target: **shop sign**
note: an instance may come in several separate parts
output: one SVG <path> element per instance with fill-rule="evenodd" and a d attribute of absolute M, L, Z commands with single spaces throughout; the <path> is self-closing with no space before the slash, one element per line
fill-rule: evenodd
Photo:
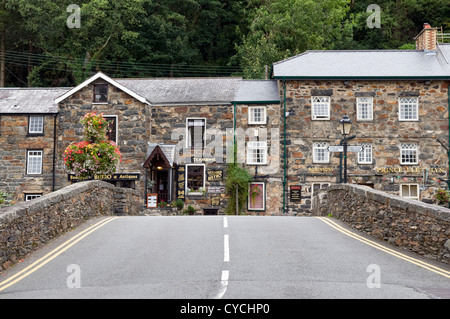
<path fill-rule="evenodd" d="M 140 179 L 140 173 L 115 173 L 113 174 L 100 174 L 96 175 L 95 174 L 93 178 L 80 178 L 73 174 L 69 174 L 68 176 L 68 180 L 71 181 L 93 180 L 114 181 L 136 181 Z"/>
<path fill-rule="evenodd" d="M 376 173 L 379 174 L 400 174 L 415 173 L 422 174 L 424 170 L 429 170 L 427 171 L 431 174 L 445 174 L 448 172 L 443 168 L 436 167 L 432 168 L 427 168 L 412 166 L 406 166 L 402 167 L 383 167 L 375 168 Z"/>
<path fill-rule="evenodd" d="M 223 180 L 223 170 L 209 170 L 205 173 L 207 173 L 207 181 L 210 182 L 219 182 Z"/>
<path fill-rule="evenodd" d="M 291 185 L 290 188 L 290 200 L 293 201 L 301 201 L 301 186 L 299 185 Z"/>

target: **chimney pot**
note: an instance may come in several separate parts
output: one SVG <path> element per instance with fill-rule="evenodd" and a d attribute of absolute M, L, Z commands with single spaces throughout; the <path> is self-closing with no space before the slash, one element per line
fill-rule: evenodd
<path fill-rule="evenodd" d="M 426 23 L 424 23 L 423 26 L 425 28 L 431 28 L 430 24 Z"/>

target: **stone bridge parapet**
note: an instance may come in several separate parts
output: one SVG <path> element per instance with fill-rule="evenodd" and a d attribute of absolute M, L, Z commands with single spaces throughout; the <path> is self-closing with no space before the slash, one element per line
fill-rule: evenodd
<path fill-rule="evenodd" d="M 65 232 L 78 226 L 91 218 L 111 215 L 115 216 L 126 215 L 140 215 L 142 208 L 142 202 L 138 191 L 125 188 L 120 188 L 103 181 L 87 181 L 73 184 L 67 187 L 34 200 L 17 204 L 13 206 L 0 209 L 0 270 L 7 268 L 38 248 Z"/>
<path fill-rule="evenodd" d="M 407 249 L 424 256 L 446 263 L 450 263 L 450 209 L 443 207 L 405 198 L 369 188 L 365 186 L 349 184 L 338 184 L 318 192 L 312 200 L 313 216 L 327 216 L 331 215 L 350 225 L 351 227 L 366 233 L 374 237 L 388 242 L 393 245 Z"/>

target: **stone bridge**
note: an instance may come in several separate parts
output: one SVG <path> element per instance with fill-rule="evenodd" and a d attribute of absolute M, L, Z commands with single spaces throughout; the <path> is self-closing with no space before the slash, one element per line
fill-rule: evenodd
<path fill-rule="evenodd" d="M 365 186 L 350 184 L 337 184 L 317 193 L 312 200 L 313 215 L 320 216 L 333 216 L 348 224 L 352 227 L 394 245 L 407 249 L 424 256 L 446 263 L 450 263 L 450 209 L 436 205 L 428 204 L 379 191 Z"/>

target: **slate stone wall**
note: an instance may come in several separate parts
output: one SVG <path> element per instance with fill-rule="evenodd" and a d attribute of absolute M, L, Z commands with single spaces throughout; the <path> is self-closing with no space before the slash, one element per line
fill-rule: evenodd
<path fill-rule="evenodd" d="M 91 218 L 103 216 L 139 215 L 142 209 L 141 196 L 137 191 L 125 188 L 119 188 L 103 181 L 88 181 L 77 183 L 37 199 L 27 202 L 23 202 L 0 210 L 0 270 L 7 268 L 48 242 L 69 230 L 82 224 L 87 220 Z"/>
<path fill-rule="evenodd" d="M 67 146 L 73 143 L 79 142 L 83 140 L 83 127 L 80 121 L 85 114 L 95 111 L 99 113 L 104 113 L 104 116 L 117 116 L 118 123 L 117 128 L 118 144 L 122 157 L 122 161 L 117 168 L 117 172 L 130 173 L 141 173 L 140 181 L 136 181 L 136 190 L 140 191 L 142 195 L 142 202 L 144 197 L 144 171 L 142 166 L 146 159 L 147 145 L 150 134 L 150 111 L 147 105 L 135 99 L 112 85 L 108 85 L 108 103 L 93 103 L 93 85 L 105 83 L 101 80 L 97 80 L 75 93 L 64 101 L 60 103 L 57 128 L 57 170 L 57 189 L 66 186 L 70 184 L 67 177 L 68 172 L 64 168 L 63 153 Z"/>
<path fill-rule="evenodd" d="M 435 205 L 407 199 L 363 186 L 347 184 L 339 184 L 320 191 L 313 197 L 313 216 L 326 216 L 330 215 L 350 225 L 351 227 L 394 245 L 442 262 L 450 263 L 450 209 Z"/>
<path fill-rule="evenodd" d="M 25 200 L 25 194 L 37 194 L 48 193 L 52 191 L 53 161 L 54 127 L 54 115 L 44 115 L 44 134 L 37 136 L 29 136 L 28 131 L 29 115 L 24 115 L 16 114 L 14 115 L 1 115 L 0 134 L 0 189 L 5 192 L 13 195 L 12 202 L 14 204 Z M 27 150 L 43 150 L 43 160 L 42 175 L 27 175 Z"/>
<path fill-rule="evenodd" d="M 414 184 L 426 186 L 426 190 L 420 192 L 420 199 L 431 200 L 437 188 L 446 188 L 446 184 L 438 180 L 448 178 L 448 157 L 445 149 L 439 141 L 448 146 L 448 81 L 401 81 L 385 80 L 369 81 L 362 80 L 358 81 L 326 80 L 321 81 L 305 80 L 288 80 L 286 84 L 286 109 L 295 113 L 287 118 L 286 136 L 288 152 L 287 167 L 288 185 L 302 185 L 302 203 L 290 203 L 289 210 L 301 214 L 308 214 L 311 200 L 313 182 L 319 185 L 334 184 L 339 182 L 340 153 L 330 153 L 330 163 L 313 163 L 313 143 L 327 143 L 331 145 L 340 145 L 342 138 L 339 127 L 339 122 L 346 113 L 352 121 L 350 136 L 355 136 L 347 142 L 349 145 L 372 144 L 373 160 L 371 164 L 358 164 L 356 152 L 347 154 L 349 183 L 362 184 L 399 195 L 402 184 Z M 399 121 L 399 97 L 413 96 L 419 98 L 419 121 Z M 311 96 L 331 96 L 330 120 L 313 120 L 311 113 Z M 360 96 L 373 96 L 373 120 L 357 120 L 356 99 Z M 404 166 L 400 162 L 400 147 L 401 143 L 413 143 L 418 145 L 418 164 Z M 424 169 L 428 169 L 428 182 L 424 185 Z M 280 96 L 284 94 L 281 87 Z"/>

